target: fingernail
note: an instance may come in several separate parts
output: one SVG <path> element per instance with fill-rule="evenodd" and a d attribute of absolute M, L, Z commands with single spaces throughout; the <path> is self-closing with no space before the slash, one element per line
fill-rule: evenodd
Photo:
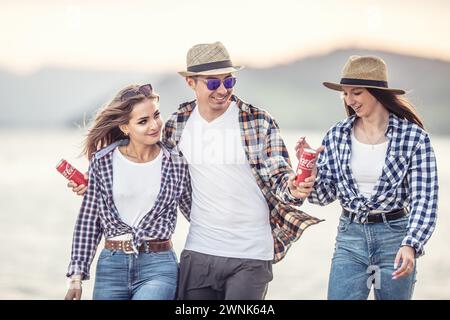
<path fill-rule="evenodd" d="M 394 269 L 397 269 L 398 265 L 396 262 L 394 265 Z"/>

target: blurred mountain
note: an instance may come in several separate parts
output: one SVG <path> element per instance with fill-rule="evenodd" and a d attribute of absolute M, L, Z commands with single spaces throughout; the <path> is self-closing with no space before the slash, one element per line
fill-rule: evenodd
<path fill-rule="evenodd" d="M 82 119 L 85 114 L 89 116 L 94 110 L 108 101 L 115 90 L 131 83 L 137 83 L 148 81 L 149 75 L 144 73 L 80 70 L 47 68 L 26 76 L 20 76 L 0 70 L 0 126 L 17 127 L 35 127 L 74 126 L 73 120 Z"/>
<path fill-rule="evenodd" d="M 450 109 L 447 104 L 450 99 L 450 62 L 380 51 L 370 51 L 355 49 L 343 49 L 324 55 L 312 56 L 287 64 L 260 69 L 248 68 L 238 73 L 238 81 L 235 92 L 244 100 L 269 111 L 277 120 L 281 128 L 292 129 L 315 129 L 324 131 L 345 116 L 339 93 L 322 87 L 322 81 L 339 81 L 342 68 L 349 56 L 355 54 L 364 55 L 369 54 L 378 55 L 386 61 L 389 69 L 389 87 L 403 88 L 408 91 L 407 97 L 413 102 L 424 119 L 428 132 L 442 134 L 450 134 L 450 127 L 447 123 L 450 118 Z M 136 73 L 51 69 L 44 69 L 29 76 L 18 76 L 0 70 L 0 126 L 16 127 L 69 126 L 73 127 L 82 123 L 84 117 L 90 118 L 98 108 L 110 99 L 118 89 L 130 83 L 152 83 L 161 97 L 161 109 L 163 116 L 167 117 L 182 102 L 193 99 L 193 93 L 186 85 L 183 78 L 175 73 L 162 75 L 143 73 Z"/>

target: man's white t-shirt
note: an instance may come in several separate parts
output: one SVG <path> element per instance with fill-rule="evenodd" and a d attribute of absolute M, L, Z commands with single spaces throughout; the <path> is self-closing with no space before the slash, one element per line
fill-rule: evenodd
<path fill-rule="evenodd" d="M 185 249 L 207 254 L 219 256 L 241 258 L 265 260 L 273 260 L 274 242 L 269 221 L 269 208 L 264 196 L 259 188 L 253 175 L 243 147 L 239 119 L 239 109 L 233 101 L 226 111 L 220 116 L 209 123 L 201 116 L 196 106 L 187 122 L 179 144 L 180 150 L 188 161 L 192 187 L 192 202 L 190 227 L 186 242 Z"/>

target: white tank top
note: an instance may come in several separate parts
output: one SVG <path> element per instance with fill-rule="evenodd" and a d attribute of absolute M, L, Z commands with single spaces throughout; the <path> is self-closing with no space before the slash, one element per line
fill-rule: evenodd
<path fill-rule="evenodd" d="M 113 153 L 113 200 L 118 210 L 121 220 L 131 227 L 136 226 L 140 221 L 153 207 L 160 190 L 161 181 L 162 159 L 162 149 L 156 158 L 149 162 L 143 163 L 137 163 L 129 160 L 116 148 Z"/>
<path fill-rule="evenodd" d="M 374 188 L 380 178 L 385 161 L 388 143 L 387 141 L 383 143 L 375 145 L 361 143 L 356 138 L 352 129 L 351 140 L 352 144 L 350 164 L 353 175 L 361 194 L 366 198 L 370 198 L 373 194 Z"/>

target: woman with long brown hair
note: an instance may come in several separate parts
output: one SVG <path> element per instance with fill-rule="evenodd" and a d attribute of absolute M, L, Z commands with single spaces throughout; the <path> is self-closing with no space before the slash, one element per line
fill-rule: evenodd
<path fill-rule="evenodd" d="M 401 96 L 405 91 L 388 87 L 386 65 L 381 58 L 373 56 L 351 56 L 345 65 L 340 83 L 323 82 L 326 87 L 343 92 L 343 98 L 348 117 L 334 125 L 327 133 L 322 143 L 326 150 L 319 155 L 317 177 L 314 188 L 308 199 L 312 203 L 326 205 L 338 199 L 342 208 L 328 285 L 328 299 L 367 299 L 373 285 L 376 299 L 411 299 L 416 278 L 416 259 L 424 254 L 424 246 L 434 231 L 437 214 L 438 182 L 435 155 L 423 123 L 411 103 Z M 298 156 L 304 147 L 310 147 L 305 141 L 299 141 L 296 147 Z"/>
<path fill-rule="evenodd" d="M 178 271 L 178 263 L 170 240 L 176 224 L 177 206 L 185 213 L 190 202 L 190 183 L 187 165 L 177 151 L 168 149 L 159 142 L 163 123 L 159 112 L 159 96 L 154 93 L 151 84 L 128 86 L 117 93 L 113 100 L 99 111 L 87 135 L 84 152 L 90 161 L 89 170 L 89 181 L 74 230 L 71 258 L 67 274 L 70 286 L 65 299 L 81 299 L 81 281 L 89 279 L 89 269 L 102 236 L 105 236 L 105 246 L 100 253 L 97 264 L 93 299 L 175 299 Z"/>

